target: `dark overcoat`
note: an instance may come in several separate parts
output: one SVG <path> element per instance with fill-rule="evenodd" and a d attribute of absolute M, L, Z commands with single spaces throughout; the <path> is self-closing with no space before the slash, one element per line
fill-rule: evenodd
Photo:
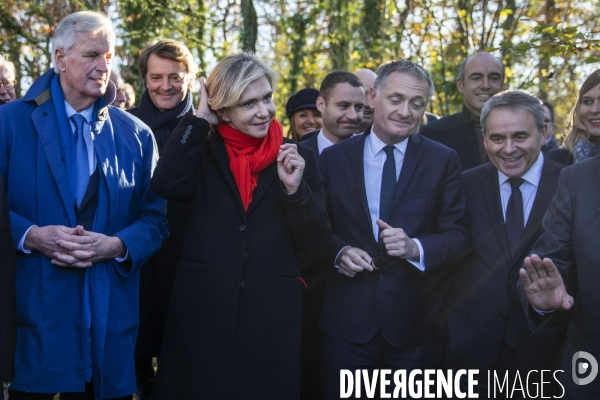
<path fill-rule="evenodd" d="M 186 115 L 173 133 L 160 160 L 151 183 L 154 192 L 168 199 L 193 202 L 193 213 L 174 284 L 163 347 L 152 399 L 168 400 L 205 399 L 299 399 L 300 357 L 300 340 L 302 316 L 302 292 L 305 288 L 301 275 L 300 252 L 312 259 L 318 258 L 331 239 L 331 227 L 322 203 L 323 196 L 318 168 L 313 152 L 298 145 L 298 152 L 306 161 L 303 181 L 296 194 L 289 196 L 284 192 L 278 176 L 275 162 L 261 172 L 249 209 L 245 213 L 229 164 L 229 160 L 222 137 L 215 129 L 209 134 L 209 124 L 204 120 Z"/>

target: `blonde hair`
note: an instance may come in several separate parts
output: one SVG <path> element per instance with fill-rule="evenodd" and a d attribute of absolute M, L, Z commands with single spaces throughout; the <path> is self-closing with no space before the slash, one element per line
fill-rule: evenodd
<path fill-rule="evenodd" d="M 568 149 L 571 155 L 573 152 L 574 146 L 577 140 L 581 139 L 587 142 L 594 141 L 600 146 L 600 142 L 599 138 L 591 137 L 578 112 L 582 102 L 582 97 L 589 91 L 599 84 L 600 84 L 600 69 L 598 69 L 589 76 L 583 84 L 578 94 L 577 100 L 569 115 L 570 115 L 568 128 L 568 132 L 564 137 L 563 145 Z"/>
<path fill-rule="evenodd" d="M 241 52 L 242 53 L 226 57 L 217 64 L 209 76 L 206 83 L 207 90 L 209 94 L 208 104 L 212 110 L 216 111 L 236 105 L 242 94 L 249 84 L 262 77 L 266 77 L 272 89 L 276 86 L 277 80 L 277 73 L 260 60 L 253 53 Z"/>

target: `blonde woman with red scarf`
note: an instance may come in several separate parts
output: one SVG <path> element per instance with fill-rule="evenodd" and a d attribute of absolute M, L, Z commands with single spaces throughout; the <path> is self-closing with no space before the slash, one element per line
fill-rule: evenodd
<path fill-rule="evenodd" d="M 253 55 L 241 52 L 219 62 L 206 81 L 201 77 L 199 106 L 195 116 L 186 114 L 171 136 L 154 172 L 150 187 L 159 195 L 168 199 L 193 202 L 190 224 L 175 281 L 157 375 L 151 398 L 155 400 L 221 399 L 300 399 L 300 344 L 302 309 L 302 291 L 307 289 L 302 277 L 301 262 L 320 257 L 331 239 L 331 226 L 324 208 L 324 194 L 315 155 L 310 150 L 283 138 L 282 126 L 275 118 L 273 90 L 276 86 L 276 73 Z"/>

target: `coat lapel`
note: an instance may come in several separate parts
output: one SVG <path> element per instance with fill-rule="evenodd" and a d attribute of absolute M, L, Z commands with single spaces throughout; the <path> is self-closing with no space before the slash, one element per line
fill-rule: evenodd
<path fill-rule="evenodd" d="M 480 185 L 488 217 L 492 226 L 503 254 L 508 264 L 512 263 L 506 230 L 504 221 L 504 217 L 502 209 L 497 169 L 491 164 L 487 164 L 486 173 L 480 177 Z"/>
<path fill-rule="evenodd" d="M 74 207 L 74 196 L 71 191 L 66 167 L 61 147 L 61 141 L 59 132 L 57 131 L 58 123 L 55 110 L 52 101 L 46 101 L 32 112 L 32 119 L 52 173 L 65 208 L 67 211 L 69 220 L 72 226 L 76 226 L 76 217 Z"/>
<path fill-rule="evenodd" d="M 357 195 L 360 200 L 360 203 L 368 223 L 365 227 L 368 228 L 368 232 L 373 236 L 371 218 L 369 210 L 365 184 L 364 167 L 364 155 L 365 141 L 370 133 L 370 126 L 359 140 L 355 141 L 352 145 L 348 147 L 348 151 L 349 159 L 354 181 L 356 185 Z"/>
<path fill-rule="evenodd" d="M 97 121 L 90 122 L 93 144 L 99 168 L 103 175 L 108 188 L 109 198 L 109 216 L 117 215 L 118 201 L 119 175 L 119 167 L 117 161 L 117 153 L 112 125 L 108 121 L 108 109 L 104 108 L 98 111 Z"/>
<path fill-rule="evenodd" d="M 250 212 L 260 201 L 263 196 L 266 194 L 276 178 L 278 179 L 277 164 L 276 160 L 264 170 L 260 172 L 256 187 L 252 195 L 252 200 L 249 207 L 248 212 Z"/>
<path fill-rule="evenodd" d="M 211 130 L 209 137 L 211 149 L 215 158 L 215 161 L 235 199 L 239 209 L 242 213 L 242 215 L 246 215 L 239 192 L 229 165 L 229 157 L 226 150 L 224 141 L 216 129 Z"/>
<path fill-rule="evenodd" d="M 421 157 L 421 142 L 418 134 L 413 134 L 407 139 L 408 143 L 399 177 L 396 186 L 392 203 L 392 213 L 395 208 L 415 170 L 418 163 Z"/>

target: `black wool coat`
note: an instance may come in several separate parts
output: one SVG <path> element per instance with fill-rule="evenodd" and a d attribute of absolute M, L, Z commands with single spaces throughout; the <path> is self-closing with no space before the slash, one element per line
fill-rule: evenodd
<path fill-rule="evenodd" d="M 217 130 L 210 131 L 207 121 L 186 115 L 174 131 L 154 172 L 151 184 L 156 193 L 168 199 L 193 202 L 193 209 L 180 263 L 175 280 L 159 368 L 152 395 L 153 400 L 220 399 L 298 399 L 300 391 L 300 341 L 302 317 L 302 292 L 305 288 L 302 279 L 300 256 L 315 259 L 321 256 L 331 239 L 331 226 L 323 205 L 324 196 L 315 156 L 310 150 L 298 146 L 298 152 L 306 161 L 303 181 L 295 195 L 287 195 L 278 177 L 275 162 L 261 172 L 249 209 L 245 212 L 231 171 L 224 142 Z"/>
<path fill-rule="evenodd" d="M 14 362 L 17 330 L 15 280 L 16 270 L 15 249 L 12 238 L 8 207 L 6 199 L 6 193 L 1 174 L 0 177 L 0 380 L 3 382 L 10 382 L 14 377 Z"/>

